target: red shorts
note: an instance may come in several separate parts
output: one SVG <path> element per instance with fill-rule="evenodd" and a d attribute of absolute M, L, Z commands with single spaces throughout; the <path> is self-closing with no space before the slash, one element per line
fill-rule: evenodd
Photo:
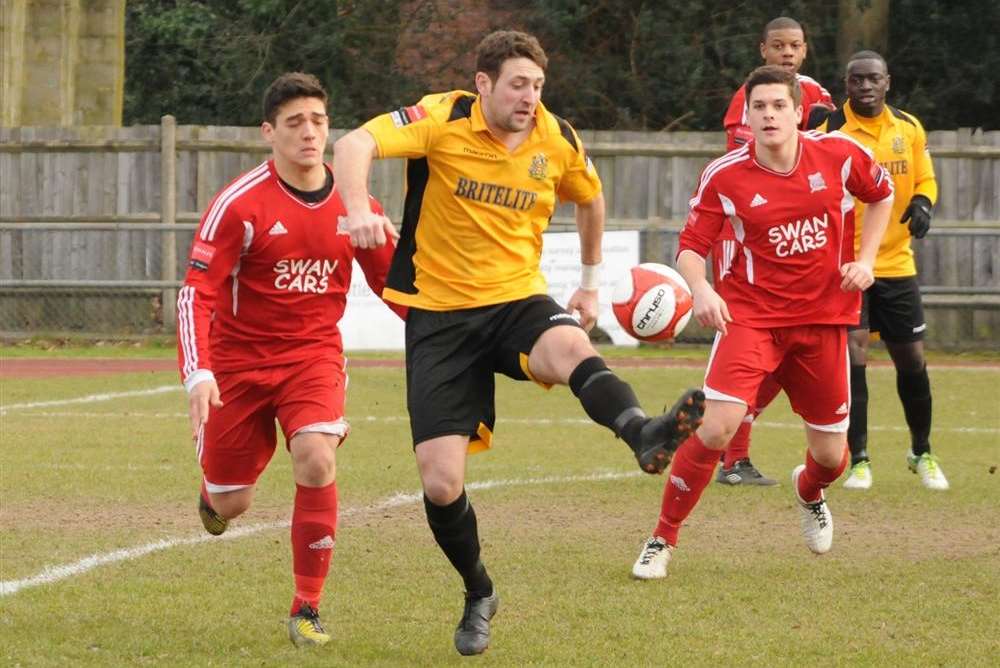
<path fill-rule="evenodd" d="M 793 409 L 811 428 L 831 432 L 844 432 L 848 429 L 850 400 L 846 326 L 835 325 L 804 325 L 766 329 L 750 328 L 729 323 L 727 336 L 717 334 L 706 373 L 704 390 L 708 399 L 741 402 L 754 409 L 760 385 L 770 373 L 786 393 Z"/>
<path fill-rule="evenodd" d="M 272 457 L 276 446 L 275 418 L 280 424 L 287 444 L 298 432 L 317 432 L 339 436 L 342 442 L 350 429 L 344 417 L 345 392 L 347 380 L 342 361 L 311 360 L 300 363 L 229 373 L 219 373 L 216 377 L 223 406 L 219 408 L 210 407 L 209 419 L 197 437 L 197 453 L 209 492 L 220 493 L 253 485 Z"/>

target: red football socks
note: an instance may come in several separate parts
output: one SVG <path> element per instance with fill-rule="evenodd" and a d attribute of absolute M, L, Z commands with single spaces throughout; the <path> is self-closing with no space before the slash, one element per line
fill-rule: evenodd
<path fill-rule="evenodd" d="M 809 451 L 806 452 L 806 467 L 799 476 L 797 490 L 800 498 L 806 502 L 813 502 L 819 500 L 821 490 L 826 488 L 838 478 L 846 468 L 849 460 L 849 451 L 845 446 L 843 455 L 839 464 L 834 468 L 825 467 L 816 462 Z"/>
<path fill-rule="evenodd" d="M 676 545 L 679 528 L 698 502 L 705 487 L 709 484 L 719 458 L 719 450 L 707 448 L 695 433 L 681 444 L 674 456 L 663 495 L 660 517 L 654 535 L 662 538 L 670 545 Z"/>
<path fill-rule="evenodd" d="M 296 614 L 303 602 L 318 610 L 318 608 L 333 552 L 336 531 L 338 502 L 336 481 L 324 487 L 307 487 L 297 484 L 291 527 L 291 537 L 295 586 L 295 597 L 292 604 L 291 615 Z"/>

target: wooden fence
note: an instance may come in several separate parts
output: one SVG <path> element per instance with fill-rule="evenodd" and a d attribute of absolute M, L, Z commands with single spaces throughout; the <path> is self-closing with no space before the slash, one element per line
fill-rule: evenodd
<path fill-rule="evenodd" d="M 0 331 L 117 328 L 144 332 L 173 329 L 173 297 L 182 275 L 193 228 L 211 197 L 226 183 L 267 157 L 268 149 L 257 128 L 177 126 L 169 115 L 159 126 L 59 128 L 0 128 Z M 949 345 L 995 345 L 1000 337 L 1000 133 L 963 130 L 930 132 L 929 139 L 941 190 L 933 229 L 925 241 L 915 242 L 933 338 Z M 723 152 L 723 133 L 659 133 L 582 131 L 583 140 L 601 176 L 608 205 L 609 228 L 645 229 L 644 260 L 668 261 L 702 166 Z M 403 179 L 401 160 L 375 162 L 371 188 L 394 220 L 401 218 Z M 559 208 L 551 229 L 572 229 L 572 207 Z M 124 319 L 112 316 L 123 309 L 129 313 Z M 332 131 L 331 144 L 344 131 Z"/>

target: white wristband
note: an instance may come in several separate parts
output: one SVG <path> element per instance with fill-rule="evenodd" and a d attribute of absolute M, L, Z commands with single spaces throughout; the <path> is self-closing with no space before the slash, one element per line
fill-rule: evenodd
<path fill-rule="evenodd" d="M 594 265 L 582 264 L 581 273 L 580 288 L 586 290 L 598 290 L 600 286 L 600 275 L 602 265 L 599 263 Z"/>

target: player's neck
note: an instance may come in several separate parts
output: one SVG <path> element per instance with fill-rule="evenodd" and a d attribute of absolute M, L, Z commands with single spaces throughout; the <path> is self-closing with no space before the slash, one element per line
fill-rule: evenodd
<path fill-rule="evenodd" d="M 327 176 L 325 166 L 321 163 L 305 167 L 283 159 L 275 154 L 274 159 L 275 168 L 280 178 L 286 183 L 296 189 L 307 192 L 316 191 L 324 187 Z"/>
<path fill-rule="evenodd" d="M 771 147 L 757 144 L 755 148 L 755 158 L 758 163 L 770 170 L 783 174 L 791 172 L 795 166 L 797 160 L 799 147 L 799 137 L 797 131 L 785 142 L 777 146 Z"/>
<path fill-rule="evenodd" d="M 884 102 L 876 107 L 863 107 L 852 102 L 850 105 L 852 111 L 857 116 L 865 118 L 876 118 L 882 114 L 885 106 Z"/>
<path fill-rule="evenodd" d="M 519 146 L 529 137 L 534 126 L 534 122 L 525 129 L 514 132 L 505 130 L 492 124 L 487 120 L 486 122 L 487 126 L 494 138 L 506 147 L 509 152 L 513 152 Z"/>

